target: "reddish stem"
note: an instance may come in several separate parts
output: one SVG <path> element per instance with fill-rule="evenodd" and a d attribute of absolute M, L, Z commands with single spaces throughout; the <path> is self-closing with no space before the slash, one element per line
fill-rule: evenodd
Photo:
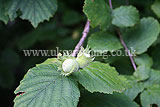
<path fill-rule="evenodd" d="M 127 47 L 127 46 L 124 41 L 121 35 L 119 30 L 117 29 L 116 29 L 121 42 L 121 43 L 125 49 L 126 51 L 127 49 L 127 52 L 131 61 L 132 65 L 135 71 L 137 69 L 136 65 L 133 59 L 132 55 L 130 51 Z M 113 1 L 109 0 L 109 5 L 112 10 L 113 10 L 112 2 Z M 128 3 L 128 0 L 127 1 Z"/>
<path fill-rule="evenodd" d="M 73 57 L 74 55 L 74 58 L 77 54 L 80 48 L 83 44 L 89 32 L 90 28 L 90 23 L 88 19 L 85 26 L 85 27 L 83 31 L 82 36 L 80 40 L 76 46 L 72 54 Z"/>
<path fill-rule="evenodd" d="M 127 47 L 121 35 L 119 30 L 117 29 L 116 29 L 121 42 L 121 43 L 125 49 L 126 51 L 127 49 L 127 52 L 131 61 L 132 65 L 135 71 L 137 69 L 136 65 L 133 59 L 132 55 L 130 51 Z"/>

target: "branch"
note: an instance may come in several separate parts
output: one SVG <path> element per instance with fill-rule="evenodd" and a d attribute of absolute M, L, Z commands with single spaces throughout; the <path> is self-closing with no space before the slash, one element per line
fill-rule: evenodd
<path fill-rule="evenodd" d="M 85 26 L 85 27 L 83 31 L 82 36 L 80 40 L 76 46 L 72 54 L 73 57 L 74 55 L 74 58 L 77 54 L 80 48 L 83 44 L 89 32 L 90 28 L 90 23 L 88 19 Z"/>
<path fill-rule="evenodd" d="M 116 30 L 120 39 L 121 43 L 125 49 L 126 51 L 127 49 L 127 52 L 131 61 L 132 65 L 135 71 L 137 69 L 136 65 L 133 59 L 132 55 L 130 51 L 127 47 L 121 35 L 119 30 L 117 28 Z M 112 2 L 113 1 L 109 0 L 109 5 L 112 10 L 113 10 Z M 127 1 L 128 1 L 129 0 L 127 0 Z"/>
<path fill-rule="evenodd" d="M 127 47 L 121 35 L 119 30 L 117 29 L 116 29 L 120 39 L 121 43 L 125 49 L 126 50 L 127 50 L 129 57 L 131 61 L 132 65 L 135 71 L 137 69 L 136 65 L 133 59 L 132 55 L 130 51 Z"/>
<path fill-rule="evenodd" d="M 109 0 L 109 5 L 111 9 L 113 9 L 112 2 L 112 0 Z"/>

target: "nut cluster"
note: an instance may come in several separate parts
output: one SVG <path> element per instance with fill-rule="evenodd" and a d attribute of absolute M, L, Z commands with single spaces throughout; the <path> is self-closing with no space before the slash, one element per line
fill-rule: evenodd
<path fill-rule="evenodd" d="M 76 72 L 77 71 L 81 68 L 83 68 L 87 66 L 88 65 L 90 65 L 88 64 L 94 60 L 94 59 L 95 58 L 91 57 L 89 48 L 88 46 L 85 50 L 82 46 L 76 58 L 71 56 L 67 56 L 69 57 L 67 59 L 65 55 L 65 59 L 62 64 L 62 70 L 61 74 L 67 76 L 71 74 L 72 72 Z M 61 53 L 60 56 L 62 56 Z"/>

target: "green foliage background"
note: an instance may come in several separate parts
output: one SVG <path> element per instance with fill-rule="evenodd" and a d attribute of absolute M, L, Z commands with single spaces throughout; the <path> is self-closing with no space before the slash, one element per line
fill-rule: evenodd
<path fill-rule="evenodd" d="M 120 7 L 126 5 L 126 0 L 112 0 L 113 4 L 113 8 L 117 8 L 113 12 L 114 21 L 108 16 L 112 13 L 108 7 L 99 7 L 96 5 L 92 5 L 89 0 L 85 0 L 86 4 L 84 7 L 84 0 L 59 0 L 56 6 L 56 0 L 46 0 L 44 3 L 43 0 L 39 0 L 39 2 L 42 6 L 42 8 L 37 7 L 38 3 L 32 0 L 25 2 L 17 0 L 9 1 L 11 0 L 0 0 L 0 47 L 0 63 L 1 67 L 0 74 L 0 96 L 4 98 L 0 100 L 5 104 L 4 106 L 8 107 L 13 106 L 13 101 L 16 96 L 13 92 L 19 84 L 19 82 L 30 68 L 34 67 L 37 64 L 44 62 L 48 57 L 39 56 L 41 57 L 25 57 L 22 50 L 25 49 L 55 49 L 58 47 L 63 50 L 69 49 L 73 50 L 80 38 L 87 18 L 91 20 L 91 24 L 92 28 L 87 39 L 85 44 L 89 44 L 92 49 L 110 50 L 115 49 L 115 50 L 119 49 L 123 50 L 122 46 L 119 41 L 115 32 L 113 25 L 121 28 L 121 31 L 127 46 L 132 47 L 137 50 L 138 57 L 134 58 L 138 68 L 135 72 L 128 57 L 110 57 L 105 60 L 98 56 L 95 61 L 100 61 L 104 63 L 108 63 L 116 69 L 120 74 L 125 74 L 125 78 L 130 81 L 131 87 L 122 94 L 116 92 L 112 95 L 108 94 L 96 93 L 92 94 L 84 89 L 82 86 L 92 92 L 99 90 L 106 93 L 110 93 L 117 88 L 111 86 L 110 88 L 106 87 L 109 91 L 105 92 L 103 84 L 101 84 L 95 88 L 91 85 L 85 84 L 86 79 L 85 77 L 89 76 L 86 72 L 90 72 L 89 67 L 80 71 L 82 75 L 78 73 L 75 74 L 76 79 L 83 85 L 79 85 L 81 97 L 74 82 L 71 84 L 76 87 L 72 90 L 78 92 L 73 96 L 77 98 L 80 97 L 78 105 L 84 107 L 95 107 L 99 106 L 102 107 L 106 105 L 110 107 L 114 106 L 133 107 L 140 105 L 145 107 L 150 104 L 156 104 L 160 106 L 160 60 L 160 37 L 158 36 L 159 32 L 160 2 L 159 0 L 129 0 L 130 7 Z M 107 3 L 105 1 L 93 0 L 99 4 Z M 105 81 L 100 79 L 92 84 L 98 84 Z M 70 99 L 70 104 L 73 100 L 74 107 L 79 99 L 74 100 Z M 123 20 L 126 14 L 132 17 L 126 18 L 132 20 Z M 94 13 L 102 10 L 101 17 Z M 97 62 L 92 65 L 94 66 L 104 66 Z M 116 70 L 111 68 L 106 68 L 113 72 Z M 118 78 L 116 75 L 111 78 Z M 62 78 L 62 80 L 66 80 L 68 78 Z M 46 8 L 48 8 L 48 12 L 46 13 Z M 28 4 L 30 8 L 26 8 Z M 111 75 L 109 71 L 107 75 Z M 123 87 L 119 86 L 120 90 Z M 34 68 L 33 72 L 37 70 Z M 105 36 L 106 33 L 109 36 Z M 102 69 L 98 71 L 104 71 Z M 47 73 L 50 73 L 49 69 Z M 133 14 L 129 14 L 133 12 Z"/>

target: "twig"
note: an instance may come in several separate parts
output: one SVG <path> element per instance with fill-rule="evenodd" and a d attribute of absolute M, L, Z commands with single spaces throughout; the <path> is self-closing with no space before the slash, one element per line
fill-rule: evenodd
<path fill-rule="evenodd" d="M 132 65 L 135 71 L 137 69 L 136 65 L 133 59 L 132 55 L 130 51 L 127 47 L 121 35 L 119 30 L 117 28 L 116 30 L 120 39 L 121 43 L 125 49 L 126 50 L 127 50 L 129 57 L 131 61 Z M 113 10 L 112 2 L 113 1 L 109 0 L 109 5 L 112 10 Z"/>
<path fill-rule="evenodd" d="M 112 0 L 109 0 L 109 5 L 111 9 L 113 9 L 112 2 Z"/>
<path fill-rule="evenodd" d="M 74 55 L 74 58 L 77 54 L 80 48 L 83 44 L 89 32 L 90 28 L 90 23 L 88 19 L 85 26 L 85 27 L 83 31 L 82 36 L 80 40 L 76 46 L 72 54 L 73 57 Z"/>
<path fill-rule="evenodd" d="M 117 29 L 116 29 L 121 42 L 121 43 L 125 49 L 126 50 L 127 50 L 129 57 L 131 61 L 132 65 L 135 71 L 137 69 L 136 65 L 133 59 L 132 55 L 130 51 L 127 47 L 121 35 L 119 30 Z"/>

